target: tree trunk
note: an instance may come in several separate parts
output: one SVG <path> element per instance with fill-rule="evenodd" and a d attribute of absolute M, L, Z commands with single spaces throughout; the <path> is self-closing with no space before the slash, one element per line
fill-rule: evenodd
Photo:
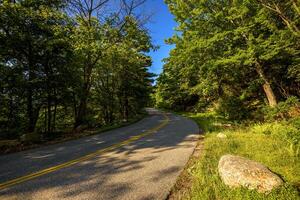
<path fill-rule="evenodd" d="M 125 94 L 124 105 L 124 117 L 123 117 L 126 122 L 128 121 L 129 115 L 129 103 L 128 99 L 127 94 Z"/>
<path fill-rule="evenodd" d="M 78 109 L 77 115 L 76 116 L 74 128 L 76 128 L 85 122 L 84 121 L 84 120 L 86 116 L 87 102 L 87 97 L 85 96 L 81 98 L 80 103 Z"/>
<path fill-rule="evenodd" d="M 76 122 L 77 112 L 77 106 L 76 97 L 74 92 L 72 92 L 72 94 L 73 100 L 72 98 L 73 102 L 73 107 L 74 115 L 74 119 Z M 66 115 L 68 113 L 66 112 L 65 112 Z M 65 110 L 67 111 L 67 109 Z"/>
<path fill-rule="evenodd" d="M 80 102 L 77 113 L 74 126 L 75 129 L 79 126 L 84 123 L 86 117 L 87 111 L 87 102 L 90 91 L 91 83 L 91 76 L 93 68 L 93 66 L 91 63 L 89 55 L 88 56 L 88 61 L 86 65 L 86 67 L 84 67 L 84 81 L 82 90 L 82 94 L 80 98 Z"/>
<path fill-rule="evenodd" d="M 13 121 L 13 125 L 15 123 L 14 116 L 14 110 L 13 99 L 12 94 L 10 94 L 9 99 L 9 108 L 8 121 L 9 127 L 12 123 Z"/>
<path fill-rule="evenodd" d="M 30 132 L 34 132 L 35 127 L 34 118 L 33 104 L 33 100 L 32 95 L 33 97 L 32 83 L 31 83 L 33 79 L 34 74 L 32 69 L 31 68 L 31 63 L 29 60 L 29 76 L 27 90 L 27 108 L 28 126 L 28 130 L 27 130 L 30 134 Z"/>
<path fill-rule="evenodd" d="M 263 87 L 263 89 L 265 93 L 268 100 L 268 102 L 271 107 L 275 107 L 277 104 L 277 100 L 270 83 L 266 76 L 265 75 L 263 70 L 262 67 L 259 62 L 256 62 L 256 70 L 257 72 L 264 82 Z"/>
<path fill-rule="evenodd" d="M 84 123 L 86 117 L 87 111 L 87 102 L 89 94 L 89 86 L 85 82 L 83 89 L 83 94 L 80 99 L 80 102 L 78 107 L 75 121 L 74 128 L 76 128 L 82 124 Z"/>
<path fill-rule="evenodd" d="M 45 106 L 44 111 L 44 133 L 48 132 L 47 131 L 47 110 Z"/>
<path fill-rule="evenodd" d="M 49 92 L 48 90 L 47 105 L 47 110 L 48 116 L 47 121 L 48 119 L 47 132 L 50 133 L 51 131 L 51 123 L 52 119 L 51 104 L 51 97 L 49 93 Z"/>
<path fill-rule="evenodd" d="M 56 128 L 56 120 L 57 106 L 57 99 L 55 98 L 54 104 L 55 102 L 54 109 L 53 118 L 52 127 L 51 131 L 54 132 Z"/>
<path fill-rule="evenodd" d="M 271 87 L 270 83 L 266 82 L 268 83 L 264 83 L 263 88 L 268 100 L 269 104 L 271 107 L 275 107 L 277 105 L 277 101 L 273 91 Z"/>

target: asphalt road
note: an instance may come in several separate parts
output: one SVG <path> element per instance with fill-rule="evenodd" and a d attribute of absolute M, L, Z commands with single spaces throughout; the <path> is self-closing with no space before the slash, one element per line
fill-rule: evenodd
<path fill-rule="evenodd" d="M 72 199 L 126 199 L 130 200 L 165 199 L 188 160 L 196 145 L 199 131 L 198 126 L 191 120 L 169 113 L 162 113 L 156 110 L 150 109 L 150 115 L 144 119 L 132 125 L 92 136 L 22 152 L 0 156 L 0 199 L 40 200 Z"/>

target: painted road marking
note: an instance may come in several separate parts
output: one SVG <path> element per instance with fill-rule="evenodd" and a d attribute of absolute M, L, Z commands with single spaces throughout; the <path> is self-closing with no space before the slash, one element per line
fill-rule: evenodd
<path fill-rule="evenodd" d="M 147 130 L 138 135 L 130 137 L 130 139 L 126 140 L 103 149 L 99 150 L 76 159 L 74 159 L 64 163 L 48 168 L 23 176 L 10 180 L 0 184 L 0 190 L 13 186 L 20 183 L 25 182 L 30 180 L 52 172 L 77 164 L 77 163 L 85 161 L 104 153 L 126 145 L 134 141 L 136 141 L 146 136 L 156 132 L 164 127 L 168 124 L 170 120 L 168 116 L 165 114 L 163 114 L 164 118 L 164 120 L 157 126 L 153 128 Z"/>

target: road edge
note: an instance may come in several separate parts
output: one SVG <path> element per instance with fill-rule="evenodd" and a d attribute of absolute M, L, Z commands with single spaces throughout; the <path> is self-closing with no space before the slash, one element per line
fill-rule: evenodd
<path fill-rule="evenodd" d="M 8 151 L 0 151 L 0 156 L 5 155 L 21 152 L 25 151 L 39 148 L 57 144 L 65 142 L 79 139 L 95 135 L 106 133 L 106 132 L 114 130 L 125 127 L 130 126 L 141 121 L 142 120 L 150 116 L 147 112 L 139 117 L 131 121 L 124 123 L 119 124 L 116 126 L 106 127 L 103 129 L 99 129 L 89 133 L 87 132 L 91 130 L 83 130 L 81 135 L 79 134 L 69 137 L 62 138 L 55 140 L 50 141 L 46 141 L 45 143 L 38 144 L 34 144 L 22 146 L 19 148 Z"/>
<path fill-rule="evenodd" d="M 205 133 L 203 129 L 192 119 L 186 116 L 184 116 L 178 113 L 168 110 L 163 110 L 163 112 L 167 112 L 171 113 L 176 116 L 179 116 L 192 121 L 198 126 L 198 130 L 199 130 L 197 134 L 199 134 L 197 143 L 196 143 L 195 147 L 183 169 L 181 170 L 179 175 L 177 177 L 175 183 L 171 188 L 164 200 L 181 200 L 183 196 L 187 193 L 193 180 L 192 179 L 190 172 L 187 170 L 192 166 L 193 166 L 196 161 L 199 160 L 203 153 L 204 149 L 204 140 L 205 136 L 204 135 Z"/>

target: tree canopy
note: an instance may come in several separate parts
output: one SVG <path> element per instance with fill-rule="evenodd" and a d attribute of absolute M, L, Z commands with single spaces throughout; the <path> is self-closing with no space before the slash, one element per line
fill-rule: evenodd
<path fill-rule="evenodd" d="M 300 86 L 299 77 L 300 73 L 299 60 L 299 38 L 298 29 L 300 21 L 299 10 L 300 2 L 291 0 L 279 1 L 247 0 L 214 1 L 210 0 L 165 0 L 178 23 L 178 34 L 167 40 L 168 44 L 175 44 L 176 46 L 165 61 L 163 72 L 158 79 L 156 99 L 159 106 L 181 109 L 194 109 L 198 110 L 211 105 L 223 108 L 230 104 L 235 105 L 237 113 L 242 108 L 245 112 L 253 110 L 264 104 L 274 107 L 280 102 L 292 96 L 300 96 Z"/>
<path fill-rule="evenodd" d="M 43 1 L 39 0 L 20 0 L 16 1 L 1 1 L 0 6 L 0 126 L 0 138 L 14 138 L 26 133 L 37 132 L 45 136 L 50 135 L 55 132 L 64 131 L 84 126 L 104 126 L 129 120 L 139 114 L 148 101 L 153 74 L 149 73 L 148 69 L 151 64 L 151 59 L 147 54 L 153 47 L 149 34 L 142 24 L 140 19 L 141 15 L 135 10 L 146 1 L 137 0 L 119 1 L 119 10 L 105 9 L 112 5 L 116 5 L 116 1 L 102 0 L 87 1 L 75 0 L 66 1 L 60 0 Z"/>

